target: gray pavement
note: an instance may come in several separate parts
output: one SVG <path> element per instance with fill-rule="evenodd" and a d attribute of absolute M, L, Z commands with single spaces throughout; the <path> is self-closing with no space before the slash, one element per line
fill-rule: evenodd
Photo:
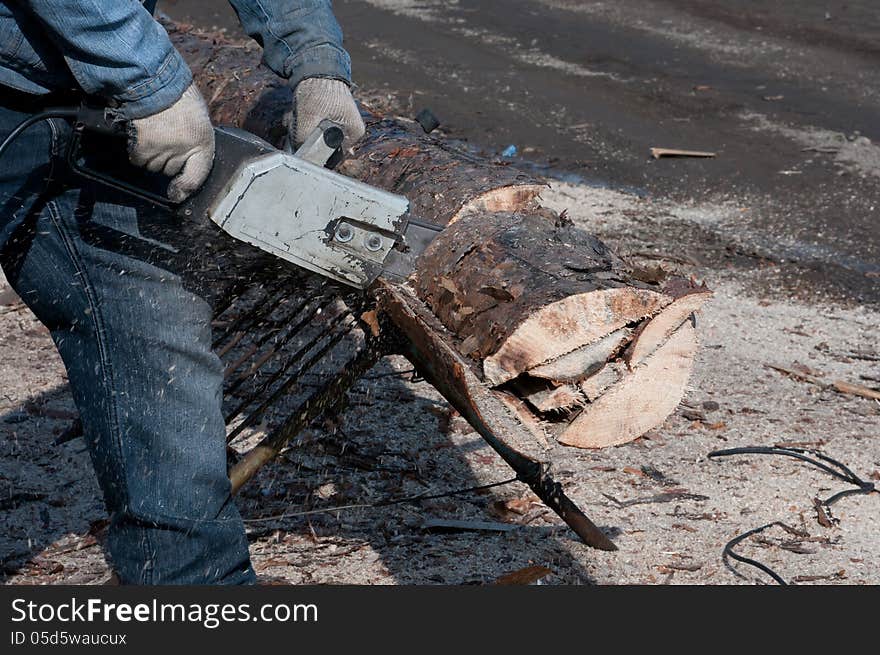
<path fill-rule="evenodd" d="M 589 181 L 684 202 L 738 202 L 753 209 L 743 229 L 754 253 L 733 257 L 704 243 L 691 244 L 709 261 L 749 267 L 772 262 L 784 268 L 780 283 L 801 296 L 813 287 L 842 301 L 877 304 L 880 242 L 880 99 L 880 14 L 871 2 L 774 2 L 667 1 L 598 3 L 566 0 L 462 0 L 455 2 L 396 0 L 340 0 L 334 3 L 353 59 L 355 79 L 363 88 L 395 93 L 415 110 L 428 105 L 441 119 L 449 135 L 497 152 L 514 143 L 522 157 L 553 173 L 573 173 Z M 171 15 L 207 27 L 238 28 L 226 4 L 201 0 L 165 0 L 161 7 Z M 716 151 L 717 158 L 651 161 L 648 155 L 652 146 Z"/>

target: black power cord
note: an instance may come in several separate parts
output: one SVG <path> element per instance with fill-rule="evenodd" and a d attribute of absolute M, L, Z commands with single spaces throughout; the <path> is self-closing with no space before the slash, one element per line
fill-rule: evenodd
<path fill-rule="evenodd" d="M 752 454 L 786 456 L 806 462 L 840 480 L 857 487 L 836 493 L 827 499 L 818 502 L 827 508 L 844 497 L 851 495 L 865 495 L 880 491 L 874 483 L 863 480 L 852 471 L 849 467 L 817 450 L 793 447 L 773 447 L 753 446 L 712 451 L 707 456 L 711 458 Z M 724 546 L 722 557 L 727 565 L 728 557 L 759 569 L 770 576 L 780 585 L 789 585 L 784 579 L 769 567 L 760 562 L 736 553 L 734 548 L 748 538 L 775 526 L 788 527 L 779 521 L 775 521 L 736 536 Z"/>
<path fill-rule="evenodd" d="M 402 504 L 418 503 L 423 501 L 450 497 L 487 490 L 497 487 L 508 485 L 521 480 L 516 476 L 511 478 L 486 484 L 456 489 L 444 492 L 431 494 L 425 493 L 412 496 L 387 498 L 373 503 L 360 503 L 328 507 L 290 513 L 286 512 L 280 515 L 243 520 L 246 524 L 267 522 L 324 513 L 330 513 L 355 509 L 378 508 Z"/>
<path fill-rule="evenodd" d="M 0 144 L 0 159 L 4 155 L 6 151 L 11 145 L 22 133 L 33 125 L 39 122 L 55 118 L 74 119 L 78 116 L 78 110 L 73 108 L 56 108 L 54 109 L 48 109 L 32 116 L 23 121 L 13 129 L 13 130 Z"/>
<path fill-rule="evenodd" d="M 802 460 L 814 466 L 847 483 L 854 485 L 857 489 L 841 491 L 821 503 L 829 506 L 844 496 L 856 494 L 869 494 L 877 490 L 874 483 L 862 480 L 849 467 L 817 450 L 792 447 L 743 447 L 710 452 L 708 458 L 714 458 L 734 455 L 755 454 L 782 455 Z M 818 459 L 814 459 L 808 455 L 812 455 Z"/>
<path fill-rule="evenodd" d="M 733 550 L 738 544 L 750 537 L 760 533 L 774 526 L 782 526 L 782 522 L 775 521 L 741 534 L 728 542 L 724 547 L 722 557 L 725 563 L 729 565 L 727 561 L 730 558 L 759 569 L 774 579 L 779 585 L 788 586 L 788 583 L 779 575 L 768 566 L 756 560 L 744 556 L 737 553 Z"/>

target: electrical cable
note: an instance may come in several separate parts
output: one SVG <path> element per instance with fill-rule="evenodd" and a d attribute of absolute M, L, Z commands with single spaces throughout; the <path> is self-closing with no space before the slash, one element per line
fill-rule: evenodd
<path fill-rule="evenodd" d="M 78 109 L 49 109 L 34 115 L 21 122 L 12 131 L 0 144 L 0 159 L 4 155 L 6 151 L 17 138 L 26 130 L 33 125 L 39 122 L 56 118 L 75 118 L 78 114 Z"/>
<path fill-rule="evenodd" d="M 310 515 L 356 509 L 385 507 L 399 504 L 421 502 L 427 500 L 432 500 L 485 490 L 510 484 L 519 480 L 518 475 L 508 479 L 491 483 L 448 491 L 443 493 L 429 494 L 425 493 L 413 496 L 386 499 L 373 503 L 360 503 L 316 509 L 292 513 L 284 513 L 280 515 L 244 520 L 245 524 L 260 523 Z"/>
<path fill-rule="evenodd" d="M 788 586 L 788 583 L 779 575 L 768 566 L 756 560 L 746 557 L 735 552 L 733 548 L 749 537 L 762 532 L 770 528 L 782 524 L 778 521 L 773 522 L 753 529 L 739 535 L 730 541 L 724 546 L 722 558 L 726 561 L 728 557 L 732 558 L 743 563 L 757 568 L 770 576 L 781 586 Z"/>
<path fill-rule="evenodd" d="M 808 463 L 847 483 L 854 485 L 859 489 L 842 491 L 821 503 L 825 505 L 831 505 L 843 496 L 855 494 L 869 494 L 876 491 L 875 484 L 861 479 L 847 466 L 817 450 L 792 447 L 768 447 L 754 446 L 714 451 L 708 454 L 709 458 L 749 454 L 762 454 L 788 456 Z M 813 455 L 821 461 L 808 457 L 807 453 Z"/>
<path fill-rule="evenodd" d="M 709 458 L 754 454 L 787 456 L 806 462 L 842 481 L 857 487 L 839 492 L 826 499 L 817 501 L 827 508 L 844 497 L 851 495 L 865 495 L 880 491 L 874 483 L 863 480 L 847 466 L 817 450 L 793 447 L 773 447 L 753 446 L 712 451 L 708 454 Z M 748 538 L 775 526 L 787 527 L 779 521 L 774 521 L 736 536 L 725 545 L 722 552 L 722 559 L 726 562 L 730 558 L 759 569 L 771 577 L 780 585 L 787 586 L 788 584 L 781 576 L 763 563 L 736 553 L 734 548 Z"/>

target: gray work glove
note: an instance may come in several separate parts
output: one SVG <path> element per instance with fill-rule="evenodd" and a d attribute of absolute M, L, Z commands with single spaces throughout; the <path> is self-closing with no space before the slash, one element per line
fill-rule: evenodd
<path fill-rule="evenodd" d="M 207 177 L 212 167 L 215 149 L 213 128 L 210 120 L 207 106 L 196 86 L 192 84 L 175 104 L 160 112 L 144 118 L 131 121 L 131 131 L 128 150 L 130 161 L 135 165 L 172 178 L 168 191 L 168 197 L 173 203 L 181 202 L 198 190 Z"/>
<path fill-rule="evenodd" d="M 348 85 L 344 82 L 336 79 L 322 78 L 307 78 L 297 84 L 294 91 L 295 101 L 295 114 L 290 123 L 290 138 L 297 146 L 303 143 L 310 133 L 318 126 L 321 121 L 326 119 L 338 124 L 342 129 L 344 136 L 343 148 L 347 150 L 365 134 L 365 126 Z"/>

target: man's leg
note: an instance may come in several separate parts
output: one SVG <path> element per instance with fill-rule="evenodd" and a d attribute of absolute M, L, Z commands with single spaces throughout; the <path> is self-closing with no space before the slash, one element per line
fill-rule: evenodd
<path fill-rule="evenodd" d="M 64 360 L 92 458 L 111 518 L 107 549 L 122 583 L 162 584 L 214 583 L 237 584 L 254 582 L 242 521 L 230 497 L 225 454 L 225 430 L 221 409 L 222 365 L 211 350 L 210 309 L 202 299 L 188 291 L 174 271 L 174 248 L 143 236 L 148 224 L 170 220 L 150 211 L 137 211 L 126 199 L 89 184 L 63 190 L 45 181 L 46 175 L 64 176 L 59 157 L 65 126 L 57 123 L 32 128 L 0 164 L 0 262 L 12 286 L 50 331 Z M 19 112 L 0 108 L 0 139 L 23 117 Z"/>

